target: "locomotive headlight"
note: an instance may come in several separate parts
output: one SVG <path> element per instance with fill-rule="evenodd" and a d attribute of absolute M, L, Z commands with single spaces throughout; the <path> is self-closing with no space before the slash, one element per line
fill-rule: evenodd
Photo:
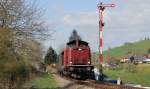
<path fill-rule="evenodd" d="M 70 64 L 72 64 L 72 61 L 70 61 Z"/>
<path fill-rule="evenodd" d="M 77 50 L 81 51 L 83 49 L 80 48 Z"/>
<path fill-rule="evenodd" d="M 88 64 L 90 64 L 90 61 L 88 61 Z"/>

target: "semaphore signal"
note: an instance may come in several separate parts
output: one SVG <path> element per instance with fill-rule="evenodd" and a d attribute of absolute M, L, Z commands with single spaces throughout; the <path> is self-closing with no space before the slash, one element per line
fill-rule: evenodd
<path fill-rule="evenodd" d="M 104 24 L 102 20 L 103 20 L 103 11 L 104 11 L 106 7 L 115 7 L 115 4 L 103 4 L 102 2 L 100 3 L 99 3 L 97 7 L 98 7 L 99 11 L 99 56 L 100 68 L 100 72 L 102 75 L 102 69 L 103 55 L 103 43 L 102 36 L 103 34 L 102 33 Z"/>

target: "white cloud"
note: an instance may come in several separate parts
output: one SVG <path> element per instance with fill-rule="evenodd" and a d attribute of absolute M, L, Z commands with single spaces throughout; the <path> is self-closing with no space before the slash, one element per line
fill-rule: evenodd
<path fill-rule="evenodd" d="M 68 14 L 62 17 L 62 22 L 66 25 L 73 27 L 78 27 L 83 26 L 81 27 L 86 26 L 95 26 L 96 25 L 98 20 L 96 22 L 97 16 L 96 12 L 81 12 L 77 14 Z"/>

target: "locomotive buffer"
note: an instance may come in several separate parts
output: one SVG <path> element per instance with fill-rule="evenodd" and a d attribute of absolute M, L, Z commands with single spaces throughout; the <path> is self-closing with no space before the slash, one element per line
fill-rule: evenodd
<path fill-rule="evenodd" d="M 102 33 L 104 24 L 102 20 L 103 20 L 103 11 L 104 11 L 106 7 L 115 7 L 115 4 L 103 4 L 102 2 L 100 3 L 99 3 L 97 7 L 98 7 L 99 13 L 99 61 L 100 63 L 99 68 L 100 76 L 104 75 L 103 74 L 102 65 L 103 59 L 102 50 L 103 52 L 103 48 L 102 45 L 103 47 L 102 42 Z"/>

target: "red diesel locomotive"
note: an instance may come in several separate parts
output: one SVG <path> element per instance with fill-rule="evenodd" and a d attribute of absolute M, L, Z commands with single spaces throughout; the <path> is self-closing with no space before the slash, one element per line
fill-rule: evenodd
<path fill-rule="evenodd" d="M 61 53 L 59 56 L 58 64 L 57 68 L 58 66 L 58 72 L 64 75 L 73 76 L 71 77 L 78 78 L 86 79 L 89 78 L 94 78 L 94 71 L 93 73 L 94 66 L 91 65 L 91 55 L 90 48 L 87 42 L 79 40 L 74 40 L 72 41 L 67 43 L 66 47 Z"/>

